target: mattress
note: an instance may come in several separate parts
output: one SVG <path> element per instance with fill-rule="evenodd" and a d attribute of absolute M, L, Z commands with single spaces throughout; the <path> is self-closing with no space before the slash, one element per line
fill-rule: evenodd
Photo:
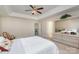
<path fill-rule="evenodd" d="M 38 36 L 32 36 L 34 37 L 29 37 L 25 38 L 15 39 L 14 43 L 13 43 L 9 52 L 9 54 L 55 54 L 59 53 L 59 51 L 57 47 L 54 42 L 52 42 L 48 40 Z"/>

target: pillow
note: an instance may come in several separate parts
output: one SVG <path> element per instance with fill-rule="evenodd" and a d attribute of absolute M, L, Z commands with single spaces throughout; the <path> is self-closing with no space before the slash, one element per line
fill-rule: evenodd
<path fill-rule="evenodd" d="M 1 36 L 0 37 L 0 43 L 4 42 L 5 38 Z"/>

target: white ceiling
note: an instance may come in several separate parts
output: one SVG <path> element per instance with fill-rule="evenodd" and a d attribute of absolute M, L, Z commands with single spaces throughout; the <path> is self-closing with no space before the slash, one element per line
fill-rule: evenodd
<path fill-rule="evenodd" d="M 60 20 L 60 17 L 65 14 L 69 14 L 73 16 L 67 19 L 70 19 L 79 18 L 79 6 L 74 6 L 76 7 L 70 8 L 68 9 L 58 13 L 57 13 L 52 16 L 58 20 Z"/>
<path fill-rule="evenodd" d="M 38 14 L 38 13 L 34 15 L 32 15 L 31 11 L 27 11 L 27 12 L 24 10 L 32 10 L 30 6 L 28 5 L 10 5 L 12 6 L 7 6 L 9 7 L 11 11 L 19 13 L 28 15 L 32 16 L 36 16 L 37 17 L 41 15 L 42 15 L 42 14 Z M 43 14 L 47 12 L 50 11 L 50 10 L 55 8 L 59 6 L 56 5 L 36 5 L 37 8 L 42 7 L 45 9 L 41 10 L 40 10 Z"/>
<path fill-rule="evenodd" d="M 21 17 L 25 18 L 29 18 L 37 20 L 49 17 L 53 15 L 64 11 L 75 7 L 77 6 L 71 5 L 36 5 L 36 7 L 44 7 L 44 10 L 41 10 L 42 14 L 40 14 L 32 15 L 31 12 L 27 12 L 23 10 L 25 10 L 32 9 L 28 6 L 30 5 L 7 5 L 3 6 L 0 6 L 0 15 L 3 15 L 1 14 L 5 15 L 5 14 L 9 16 Z"/>

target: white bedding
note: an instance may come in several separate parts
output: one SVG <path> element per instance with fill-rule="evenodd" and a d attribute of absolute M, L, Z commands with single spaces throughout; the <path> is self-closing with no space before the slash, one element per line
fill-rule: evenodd
<path fill-rule="evenodd" d="M 54 54 L 55 52 L 55 54 L 58 53 L 59 53 L 57 46 L 52 42 L 46 39 L 36 36 L 32 37 L 25 38 L 17 39 L 16 39 L 12 45 L 10 50 L 9 53 L 12 54 Z"/>

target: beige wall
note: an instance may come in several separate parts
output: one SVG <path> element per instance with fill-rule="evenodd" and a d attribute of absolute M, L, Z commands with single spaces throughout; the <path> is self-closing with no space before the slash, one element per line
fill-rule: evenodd
<path fill-rule="evenodd" d="M 55 28 L 54 25 L 55 27 L 53 19 L 43 19 L 45 20 L 41 20 L 39 21 L 41 29 L 40 27 L 40 36 L 47 38 L 49 38 L 53 37 L 53 33 L 55 32 Z"/>
<path fill-rule="evenodd" d="M 55 23 L 56 27 L 56 29 L 77 29 L 79 32 L 79 19 L 73 19 L 71 20 L 59 21 L 58 21 Z"/>
<path fill-rule="evenodd" d="M 0 35 L 1 33 L 1 18 L 0 20 Z"/>
<path fill-rule="evenodd" d="M 17 38 L 23 37 L 32 36 L 34 35 L 34 24 L 36 21 L 35 20 L 25 19 L 18 18 L 12 17 L 1 17 L 0 19 L 1 21 L 0 25 L 1 23 L 1 32 L 8 32 L 15 35 Z"/>

